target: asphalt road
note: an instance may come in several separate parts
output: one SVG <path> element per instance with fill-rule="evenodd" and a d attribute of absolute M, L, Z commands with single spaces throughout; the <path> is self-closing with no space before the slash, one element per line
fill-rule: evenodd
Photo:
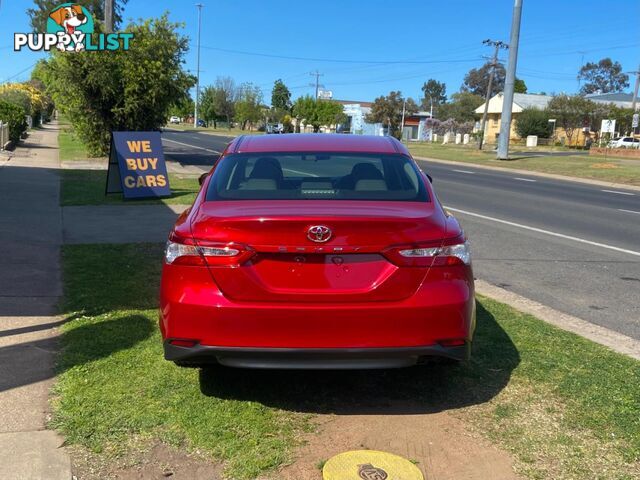
<path fill-rule="evenodd" d="M 640 192 L 475 168 L 465 165 L 448 165 L 419 160 L 420 167 L 431 175 L 439 198 L 460 220 L 472 244 L 474 267 L 476 277 L 561 311 L 640 340 Z M 163 137 L 168 158 L 186 164 L 209 166 L 216 152 L 222 151 L 231 138 L 194 132 L 164 132 Z"/>

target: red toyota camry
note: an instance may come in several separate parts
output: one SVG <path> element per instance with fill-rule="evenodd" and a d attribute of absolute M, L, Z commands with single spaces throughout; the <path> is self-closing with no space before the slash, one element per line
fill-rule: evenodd
<path fill-rule="evenodd" d="M 393 138 L 345 135 L 295 134 L 238 137 L 229 145 L 204 180 L 193 206 L 179 217 L 167 241 L 162 275 L 160 323 L 166 359 L 181 365 L 200 365 L 212 362 L 228 366 L 258 368 L 383 368 L 415 365 L 430 355 L 460 360 L 468 358 L 475 324 L 474 286 L 468 242 L 457 220 L 445 211 L 435 195 L 428 176 L 419 169 L 405 147 Z"/>

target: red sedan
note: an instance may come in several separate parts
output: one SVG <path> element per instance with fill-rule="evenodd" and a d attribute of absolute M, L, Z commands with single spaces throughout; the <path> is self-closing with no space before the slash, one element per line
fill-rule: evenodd
<path fill-rule="evenodd" d="M 258 368 L 383 368 L 415 365 L 431 355 L 460 360 L 468 358 L 475 324 L 474 284 L 468 243 L 458 221 L 443 209 L 427 176 L 419 169 L 405 147 L 393 138 L 343 135 L 295 134 L 275 136 L 247 136 L 234 139 L 204 179 L 194 205 L 179 217 L 167 243 L 162 275 L 160 323 L 166 359 L 181 365 L 200 365 L 212 362 L 228 366 Z"/>

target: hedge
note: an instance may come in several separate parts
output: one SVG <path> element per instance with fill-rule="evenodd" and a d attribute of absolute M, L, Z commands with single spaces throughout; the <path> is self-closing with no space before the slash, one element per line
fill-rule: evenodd
<path fill-rule="evenodd" d="M 23 108 L 5 101 L 0 100 L 0 120 L 4 123 L 8 123 L 9 127 L 9 136 L 10 140 L 16 143 L 20 140 L 21 135 L 27 130 L 26 114 Z"/>

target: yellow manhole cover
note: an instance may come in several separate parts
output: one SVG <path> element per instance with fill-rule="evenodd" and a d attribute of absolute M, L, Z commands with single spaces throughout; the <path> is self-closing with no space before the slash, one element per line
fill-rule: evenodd
<path fill-rule="evenodd" d="M 406 459 L 396 455 L 380 451 L 370 450 L 359 450 L 341 453 L 328 460 L 322 470 L 324 480 L 424 480 L 422 473 L 415 465 Z"/>

